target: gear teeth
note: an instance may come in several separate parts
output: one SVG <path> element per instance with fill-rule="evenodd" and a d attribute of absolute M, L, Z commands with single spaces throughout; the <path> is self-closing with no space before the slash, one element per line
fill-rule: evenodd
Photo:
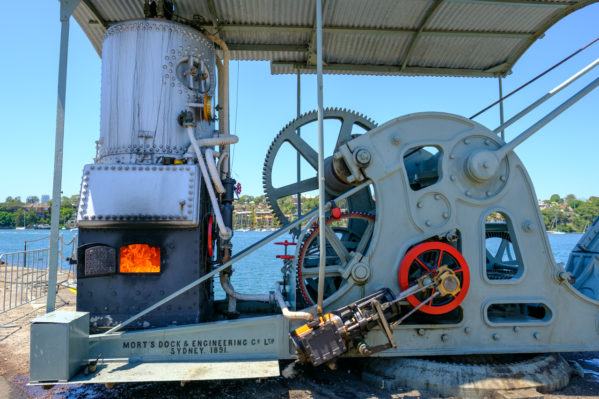
<path fill-rule="evenodd" d="M 302 114 L 297 118 L 287 123 L 278 133 L 268 148 L 264 162 L 263 171 L 263 187 L 265 196 L 274 215 L 282 225 L 288 224 L 289 222 L 276 202 L 279 198 L 272 198 L 271 190 L 273 190 L 272 181 L 272 170 L 276 156 L 280 147 L 286 141 L 281 138 L 292 130 L 294 133 L 297 128 L 317 120 L 317 110 L 312 110 Z M 328 107 L 324 109 L 324 118 L 339 117 L 343 119 L 348 116 L 342 114 L 351 114 L 354 122 L 359 122 L 362 126 L 366 126 L 366 130 L 370 130 L 378 125 L 371 119 L 366 117 L 362 114 L 345 108 L 335 107 Z"/>

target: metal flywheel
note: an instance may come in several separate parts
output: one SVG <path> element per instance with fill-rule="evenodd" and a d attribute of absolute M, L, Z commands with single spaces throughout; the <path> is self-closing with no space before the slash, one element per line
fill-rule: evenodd
<path fill-rule="evenodd" d="M 370 243 L 374 227 L 375 217 L 370 214 L 358 212 L 345 212 L 327 219 L 326 224 L 326 255 L 324 299 L 337 291 L 344 282 L 343 276 L 353 255 L 357 253 L 364 254 Z M 319 242 L 319 226 L 315 225 L 312 230 L 303 241 L 300 250 L 296 268 L 296 284 L 298 295 L 306 306 L 310 306 L 316 303 L 318 288 L 318 278 L 320 251 Z"/>
<path fill-rule="evenodd" d="M 282 211 L 277 201 L 288 196 L 306 193 L 318 189 L 317 173 L 318 163 L 317 150 L 298 134 L 298 130 L 311 123 L 317 122 L 318 118 L 317 111 L 315 110 L 304 114 L 287 124 L 274 139 L 270 146 L 265 159 L 263 170 L 263 184 L 265 195 L 276 218 L 284 225 L 290 222 Z M 305 159 L 314 170 L 309 176 L 304 177 L 301 181 L 274 188 L 273 181 L 273 167 L 280 150 L 284 143 L 289 143 L 298 154 Z M 350 110 L 335 108 L 326 108 L 324 112 L 324 120 L 340 120 L 341 125 L 338 131 L 329 129 L 324 132 L 326 136 L 337 134 L 335 150 L 356 136 L 352 131 L 356 126 L 366 131 L 373 129 L 377 124 L 363 115 Z M 374 202 L 368 188 L 348 198 L 347 204 L 348 211 L 359 211 L 368 212 L 374 209 Z M 327 193 L 327 200 L 334 198 L 332 194 Z M 334 154 L 325 154 L 325 156 L 331 156 Z"/>

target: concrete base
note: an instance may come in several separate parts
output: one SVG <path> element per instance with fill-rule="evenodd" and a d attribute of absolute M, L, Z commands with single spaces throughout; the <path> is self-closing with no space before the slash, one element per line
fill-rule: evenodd
<path fill-rule="evenodd" d="M 488 356 L 478 359 L 474 356 L 470 357 L 457 357 L 444 361 L 412 358 L 370 359 L 365 367 L 362 378 L 382 389 L 391 390 L 401 387 L 431 391 L 444 395 L 472 398 L 509 398 L 514 394 L 518 397 L 543 397 L 537 392 L 546 392 L 561 389 L 568 385 L 572 370 L 567 362 L 558 353 L 534 356 L 526 360 L 509 360 L 490 362 Z"/>

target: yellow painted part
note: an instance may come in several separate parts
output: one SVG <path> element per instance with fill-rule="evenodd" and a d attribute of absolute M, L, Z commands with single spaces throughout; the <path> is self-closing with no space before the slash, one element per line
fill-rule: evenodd
<path fill-rule="evenodd" d="M 297 336 L 301 336 L 313 330 L 306 324 L 302 326 L 301 326 L 294 331 Z"/>

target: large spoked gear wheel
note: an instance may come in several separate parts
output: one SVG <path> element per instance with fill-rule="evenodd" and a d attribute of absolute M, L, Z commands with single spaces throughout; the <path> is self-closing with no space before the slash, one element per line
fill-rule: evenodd
<path fill-rule="evenodd" d="M 267 153 L 263 169 L 263 185 L 265 194 L 275 216 L 282 225 L 288 224 L 289 220 L 282 211 L 277 201 L 288 196 L 306 193 L 318 189 L 317 173 L 318 163 L 318 151 L 297 134 L 297 130 L 311 123 L 317 122 L 317 111 L 312 111 L 302 115 L 285 126 L 272 142 Z M 275 160 L 282 145 L 287 142 L 307 161 L 310 166 L 314 168 L 314 172 L 311 176 L 300 181 L 279 187 L 274 187 L 272 176 Z M 324 112 L 324 120 L 331 119 L 339 120 L 341 124 L 337 136 L 335 151 L 341 146 L 356 136 L 352 132 L 355 125 L 367 131 L 372 129 L 378 125 L 363 115 L 350 110 L 334 108 L 326 108 Z M 369 192 L 365 189 L 351 197 L 347 201 L 349 211 L 360 211 L 367 212 L 374 209 L 374 202 Z M 329 129 L 326 134 L 331 134 Z M 326 197 L 332 197 L 328 193 Z"/>
<path fill-rule="evenodd" d="M 324 295 L 325 299 L 337 291 L 344 282 L 343 275 L 351 259 L 351 252 L 364 254 L 367 249 L 371 239 L 375 220 L 375 216 L 365 213 L 350 212 L 340 214 L 338 218 L 332 217 L 326 220 L 326 258 Z M 317 224 L 303 242 L 299 254 L 296 269 L 296 282 L 298 297 L 307 306 L 314 305 L 317 301 L 319 262 L 320 257 L 319 236 L 319 228 Z"/>

